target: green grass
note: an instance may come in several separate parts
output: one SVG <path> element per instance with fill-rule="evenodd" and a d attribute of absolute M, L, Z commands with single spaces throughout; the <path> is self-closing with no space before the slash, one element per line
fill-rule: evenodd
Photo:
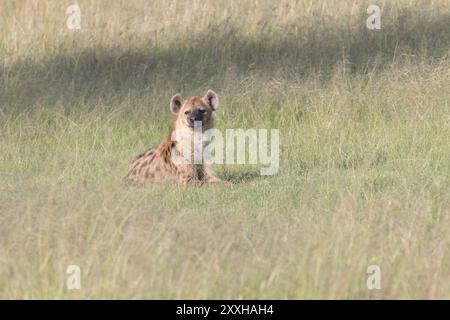
<path fill-rule="evenodd" d="M 83 29 L 76 32 L 65 29 L 65 5 L 58 1 L 28 2 L 3 1 L 0 7 L 0 298 L 189 298 L 278 299 L 329 298 L 333 299 L 450 298 L 450 158 L 450 9 L 447 1 L 382 1 L 382 31 L 368 31 L 365 26 L 367 4 L 357 5 L 350 1 L 283 1 L 275 8 L 271 1 L 256 2 L 194 1 L 192 8 L 179 2 L 114 1 L 80 1 Z M 169 99 L 177 91 L 186 96 L 204 94 L 211 87 L 222 99 L 216 127 L 280 129 L 280 169 L 276 176 L 260 176 L 257 165 L 216 165 L 218 176 L 234 183 L 233 187 L 208 186 L 179 189 L 172 186 L 127 187 L 121 182 L 132 158 L 147 148 L 158 143 L 167 133 L 170 122 Z M 368 265 L 380 265 L 382 273 L 382 289 L 370 291 L 366 286 Z M 81 290 L 66 289 L 66 267 L 73 264 L 81 266 Z"/>

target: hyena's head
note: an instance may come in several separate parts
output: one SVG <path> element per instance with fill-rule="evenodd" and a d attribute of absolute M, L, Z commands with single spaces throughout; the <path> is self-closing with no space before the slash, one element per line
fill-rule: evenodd
<path fill-rule="evenodd" d="M 177 94 L 172 97 L 170 103 L 170 109 L 172 113 L 176 115 L 175 123 L 176 129 L 188 128 L 193 130 L 197 121 L 197 126 L 201 121 L 202 130 L 206 130 L 212 128 L 214 125 L 214 120 L 215 112 L 219 106 L 219 100 L 217 94 L 209 89 L 205 96 L 196 96 L 183 100 L 180 94 Z"/>

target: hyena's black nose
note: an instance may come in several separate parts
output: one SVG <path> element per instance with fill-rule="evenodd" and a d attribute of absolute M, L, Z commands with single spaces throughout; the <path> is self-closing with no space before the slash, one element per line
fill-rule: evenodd
<path fill-rule="evenodd" d="M 200 112 L 196 112 L 192 114 L 191 114 L 189 118 L 189 120 L 192 124 L 193 123 L 196 121 L 203 121 L 203 116 Z"/>
<path fill-rule="evenodd" d="M 198 121 L 202 121 L 203 120 L 202 117 L 191 117 L 190 120 L 191 122 Z"/>

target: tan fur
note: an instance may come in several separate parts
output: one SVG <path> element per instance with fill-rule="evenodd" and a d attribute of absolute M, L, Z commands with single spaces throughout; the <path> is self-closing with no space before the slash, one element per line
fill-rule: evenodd
<path fill-rule="evenodd" d="M 168 137 L 156 148 L 151 148 L 144 153 L 136 157 L 129 168 L 126 180 L 131 183 L 142 185 L 148 183 L 158 183 L 173 182 L 179 185 L 199 184 L 208 183 L 223 183 L 220 179 L 216 177 L 210 165 L 189 163 L 187 164 L 179 164 L 174 162 L 172 156 L 173 153 L 183 154 L 185 139 L 178 138 L 174 132 L 180 130 L 186 130 L 190 134 L 194 132 L 189 121 L 196 115 L 202 118 L 202 132 L 214 127 L 214 114 L 218 107 L 218 97 L 213 91 L 209 90 L 207 94 L 203 97 L 198 96 L 189 98 L 183 101 L 180 95 L 176 95 L 172 97 L 170 106 L 172 111 L 175 115 Z M 191 157 L 193 158 L 194 149 L 191 148 Z"/>

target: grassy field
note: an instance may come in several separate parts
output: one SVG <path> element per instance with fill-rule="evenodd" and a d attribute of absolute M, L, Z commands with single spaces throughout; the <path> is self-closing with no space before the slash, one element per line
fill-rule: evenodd
<path fill-rule="evenodd" d="M 376 1 L 381 8 L 382 30 L 366 29 L 367 9 L 371 1 L 224 1 L 143 1 L 78 0 L 81 11 L 81 31 L 66 28 L 66 1 L 0 1 L 0 298 L 120 298 L 142 298 L 325 299 L 450 298 L 450 5 L 447 0 Z M 215 166 L 219 176 L 234 183 L 233 187 L 210 186 L 179 189 L 170 186 L 128 187 L 121 182 L 133 157 L 166 136 L 170 121 L 169 98 L 178 91 L 185 96 L 203 95 L 210 87 L 221 96 L 221 108 L 217 116 L 217 128 L 251 128 L 280 129 L 280 170 L 276 176 L 259 176 L 258 166 L 241 165 Z M 382 268 L 381 290 L 366 289 L 367 267 L 373 264 Z M 70 264 L 81 267 L 81 290 L 66 289 L 66 269 Z"/>

